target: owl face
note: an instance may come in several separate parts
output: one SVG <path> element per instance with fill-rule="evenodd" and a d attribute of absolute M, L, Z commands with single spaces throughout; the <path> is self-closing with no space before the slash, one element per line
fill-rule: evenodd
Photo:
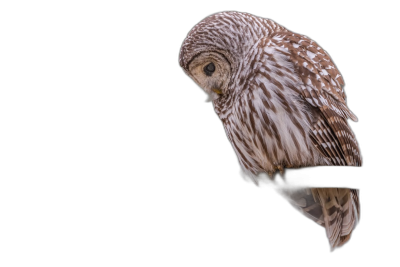
<path fill-rule="evenodd" d="M 227 59 L 221 54 L 217 52 L 204 52 L 194 57 L 194 59 L 190 63 L 188 69 L 188 73 L 191 78 L 207 93 L 211 95 L 213 99 L 215 99 L 223 95 L 228 93 L 228 86 L 231 76 L 231 66 Z"/>

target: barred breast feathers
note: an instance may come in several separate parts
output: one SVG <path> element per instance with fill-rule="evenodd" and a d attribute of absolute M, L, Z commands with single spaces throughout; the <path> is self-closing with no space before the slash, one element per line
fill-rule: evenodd
<path fill-rule="evenodd" d="M 311 129 L 312 120 L 310 116 L 306 101 L 300 97 L 298 86 L 301 82 L 292 64 L 289 60 L 288 53 L 282 48 L 266 45 L 270 44 L 267 38 L 263 38 L 244 60 L 241 74 L 243 78 L 239 78 L 235 88 L 240 88 L 240 92 L 234 100 L 231 110 L 231 115 L 226 128 L 234 143 L 242 143 L 235 148 L 240 151 L 239 155 L 247 155 L 247 159 L 241 159 L 252 169 L 252 173 L 266 172 L 271 174 L 286 167 L 295 167 L 326 164 L 326 162 L 316 149 L 308 133 Z M 252 136 L 244 141 L 243 136 Z"/>

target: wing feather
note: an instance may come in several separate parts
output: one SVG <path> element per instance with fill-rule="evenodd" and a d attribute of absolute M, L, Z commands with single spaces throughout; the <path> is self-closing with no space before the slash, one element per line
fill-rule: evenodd
<path fill-rule="evenodd" d="M 299 188 L 295 189 L 282 189 L 280 190 L 283 195 L 288 198 L 289 202 L 304 215 L 325 228 L 330 244 L 332 250 L 346 243 L 350 238 L 352 232 L 356 226 L 359 220 L 359 209 L 358 190 L 345 188 Z"/>
<path fill-rule="evenodd" d="M 340 73 L 331 59 L 327 52 L 322 49 L 318 44 L 304 35 L 288 32 L 279 32 L 270 38 L 279 47 L 286 48 L 290 55 L 290 60 L 294 65 L 303 83 L 299 85 L 301 93 L 304 98 L 311 106 L 319 108 L 322 115 L 317 120 L 310 133 L 315 146 L 330 161 L 332 165 L 344 165 L 361 166 L 362 163 L 358 145 L 354 135 L 347 122 L 348 117 L 357 122 L 357 118 L 346 105 L 345 94 L 343 88 L 344 82 Z"/>

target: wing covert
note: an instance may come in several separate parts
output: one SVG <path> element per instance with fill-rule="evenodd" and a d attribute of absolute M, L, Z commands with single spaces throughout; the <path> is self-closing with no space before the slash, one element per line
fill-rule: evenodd
<path fill-rule="evenodd" d="M 347 123 L 347 117 L 357 122 L 357 118 L 346 105 L 346 97 L 342 87 L 344 84 L 343 78 L 328 54 L 315 42 L 304 35 L 288 32 L 279 32 L 271 37 L 271 41 L 278 47 L 286 49 L 289 53 L 289 57 L 302 81 L 298 86 L 303 97 L 307 102 L 321 111 L 322 115 L 313 126 L 312 132 L 310 134 L 315 145 L 320 152 L 330 160 L 333 165 L 350 165 L 361 166 L 361 158 L 358 145 L 354 135 Z"/>

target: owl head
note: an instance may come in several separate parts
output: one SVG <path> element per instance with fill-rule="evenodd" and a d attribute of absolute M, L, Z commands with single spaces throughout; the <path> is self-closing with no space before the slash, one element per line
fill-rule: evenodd
<path fill-rule="evenodd" d="M 181 66 L 184 70 L 201 88 L 214 97 L 219 97 L 236 92 L 241 91 L 240 81 L 245 79 L 246 72 L 250 67 L 246 60 L 252 47 L 263 37 L 267 36 L 273 31 L 279 31 L 284 28 L 276 24 L 246 13 L 229 11 L 214 14 L 206 18 L 193 27 L 182 44 L 180 51 L 179 60 Z M 234 80 L 240 83 L 233 86 Z"/>
<path fill-rule="evenodd" d="M 214 99 L 230 93 L 229 87 L 233 82 L 233 78 L 243 57 L 245 51 L 251 44 L 252 36 L 246 34 L 244 28 L 248 27 L 248 23 L 243 18 L 249 15 L 243 13 L 233 12 L 220 12 L 206 18 L 199 23 L 191 30 L 181 46 L 179 60 L 181 66 L 184 70 L 206 93 L 211 94 Z M 221 23 L 223 20 L 235 18 L 233 17 L 240 17 L 243 19 L 233 20 L 231 24 Z"/>

